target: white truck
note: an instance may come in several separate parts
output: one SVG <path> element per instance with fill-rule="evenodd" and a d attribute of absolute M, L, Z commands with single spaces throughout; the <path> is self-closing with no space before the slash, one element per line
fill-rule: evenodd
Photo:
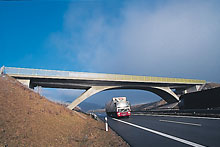
<path fill-rule="evenodd" d="M 130 106 L 129 101 L 126 100 L 126 97 L 113 97 L 115 98 L 111 98 L 113 99 L 107 103 L 106 102 L 106 106 L 105 109 L 108 116 L 117 117 L 129 117 L 131 114 L 131 110 Z"/>

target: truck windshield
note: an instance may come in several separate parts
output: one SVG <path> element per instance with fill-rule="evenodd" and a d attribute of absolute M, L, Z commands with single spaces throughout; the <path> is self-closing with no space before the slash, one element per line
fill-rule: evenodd
<path fill-rule="evenodd" d="M 126 109 L 118 109 L 118 112 L 127 112 L 131 109 L 128 108 L 124 108 Z"/>

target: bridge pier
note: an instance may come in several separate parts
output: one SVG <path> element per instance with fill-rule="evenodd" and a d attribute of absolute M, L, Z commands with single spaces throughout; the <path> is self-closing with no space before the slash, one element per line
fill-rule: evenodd
<path fill-rule="evenodd" d="M 204 86 L 205 84 L 201 85 L 196 85 L 185 90 L 184 89 L 184 94 L 195 92 L 201 91 L 201 90 Z"/>
<path fill-rule="evenodd" d="M 30 79 L 17 79 L 18 81 L 29 88 L 31 88 L 30 84 L 31 85 L 30 83 Z"/>
<path fill-rule="evenodd" d="M 4 71 L 5 67 L 3 65 L 0 69 L 0 74 L 4 74 Z"/>
<path fill-rule="evenodd" d="M 166 101 L 166 102 L 171 103 L 178 102 L 180 100 L 176 93 L 175 93 L 168 87 L 153 87 L 152 89 L 154 90 L 148 90 L 158 95 Z"/>

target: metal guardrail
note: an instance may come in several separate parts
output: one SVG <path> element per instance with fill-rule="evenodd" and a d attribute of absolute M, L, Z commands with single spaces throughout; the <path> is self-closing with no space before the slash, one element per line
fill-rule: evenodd
<path fill-rule="evenodd" d="M 155 110 L 139 111 L 133 111 L 132 114 L 155 114 L 164 115 L 162 114 L 171 115 L 181 115 L 198 116 L 210 116 L 219 117 L 220 119 L 220 110 L 219 108 L 217 109 L 179 109 L 181 110 L 176 109 L 172 109 L 162 110 L 164 109 L 159 110 Z"/>
<path fill-rule="evenodd" d="M 4 73 L 10 75 L 17 75 L 36 76 L 57 77 L 74 78 L 85 79 L 106 80 L 126 81 L 139 82 L 148 82 L 167 83 L 194 84 L 204 84 L 207 82 L 204 80 L 187 79 L 175 78 L 155 77 L 147 76 L 140 76 L 130 75 L 110 74 L 93 73 L 79 72 L 64 71 L 52 70 L 35 69 L 25 68 L 5 67 L 4 68 Z"/>

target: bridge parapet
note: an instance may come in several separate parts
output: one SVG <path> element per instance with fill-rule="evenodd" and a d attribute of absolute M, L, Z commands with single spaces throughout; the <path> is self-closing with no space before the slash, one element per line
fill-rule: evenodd
<path fill-rule="evenodd" d="M 78 72 L 66 71 L 50 70 L 36 69 L 22 68 L 8 67 L 4 67 L 4 73 L 5 73 L 12 76 L 19 77 L 25 76 L 28 77 L 39 78 L 44 77 L 42 78 L 48 77 L 46 78 L 70 79 L 95 80 L 114 81 L 118 81 L 137 82 L 142 82 L 161 83 L 168 83 L 187 84 L 205 84 L 206 82 L 207 81 L 203 80 L 188 79 L 176 78 L 156 77 L 146 76 L 124 75 L 116 74 L 110 74 L 94 73 Z"/>

